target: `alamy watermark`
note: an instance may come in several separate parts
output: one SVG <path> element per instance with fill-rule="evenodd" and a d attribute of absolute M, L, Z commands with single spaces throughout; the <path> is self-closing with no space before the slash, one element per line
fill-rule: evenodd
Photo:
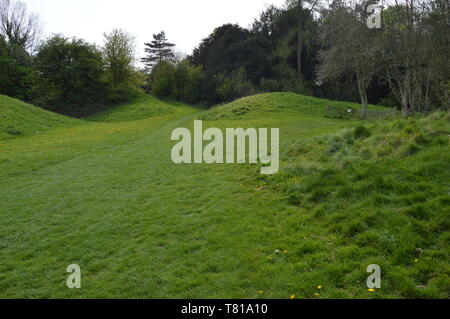
<path fill-rule="evenodd" d="M 67 267 L 66 272 L 70 273 L 70 274 L 67 279 L 66 283 L 68 288 L 71 289 L 81 289 L 81 270 L 80 266 L 76 264 L 72 264 Z"/>
<path fill-rule="evenodd" d="M 378 265 L 374 264 L 367 266 L 367 272 L 372 274 L 367 278 L 367 287 L 370 289 L 380 289 L 381 287 L 381 267 Z"/>
<path fill-rule="evenodd" d="M 369 4 L 367 8 L 367 13 L 371 14 L 370 15 L 367 20 L 367 25 L 369 29 L 380 29 L 382 24 L 382 14 L 383 6 L 380 4 Z"/>
<path fill-rule="evenodd" d="M 225 164 L 232 164 L 234 163 L 243 164 L 247 162 L 253 164 L 261 163 L 265 165 L 261 169 L 261 174 L 274 174 L 278 172 L 279 168 L 279 128 L 272 128 L 270 131 L 270 153 L 268 137 L 269 129 L 265 128 L 250 128 L 246 129 L 240 128 L 227 128 L 224 134 L 219 128 L 209 128 L 203 132 L 203 121 L 194 121 L 194 129 L 193 136 L 187 128 L 178 128 L 173 131 L 171 139 L 178 142 L 173 148 L 171 154 L 172 161 L 176 164 Z M 209 142 L 204 147 L 204 141 Z"/>

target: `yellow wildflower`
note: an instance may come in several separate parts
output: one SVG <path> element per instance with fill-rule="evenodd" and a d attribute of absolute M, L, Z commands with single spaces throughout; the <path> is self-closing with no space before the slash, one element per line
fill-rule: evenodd
<path fill-rule="evenodd" d="M 296 298 L 296 295 L 292 295 L 290 298 L 291 300 Z"/>
<path fill-rule="evenodd" d="M 368 289 L 368 292 L 375 292 L 375 289 Z"/>

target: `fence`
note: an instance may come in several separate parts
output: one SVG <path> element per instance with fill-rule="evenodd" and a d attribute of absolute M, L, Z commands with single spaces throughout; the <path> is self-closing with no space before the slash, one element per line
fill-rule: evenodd
<path fill-rule="evenodd" d="M 332 106 L 328 106 L 326 109 L 326 117 L 335 118 L 348 119 L 355 118 L 376 119 L 380 119 L 395 118 L 400 116 L 400 112 L 395 109 L 388 109 L 384 108 L 376 109 L 373 108 L 367 109 L 364 117 L 364 110 L 360 108 L 347 108 Z"/>

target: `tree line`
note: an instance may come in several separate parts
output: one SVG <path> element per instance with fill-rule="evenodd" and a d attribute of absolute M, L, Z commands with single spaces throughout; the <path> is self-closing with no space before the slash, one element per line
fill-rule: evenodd
<path fill-rule="evenodd" d="M 158 95 L 176 98 L 191 103 L 203 103 L 211 105 L 259 92 L 288 91 L 328 98 L 358 102 L 366 109 L 369 103 L 400 107 L 405 117 L 414 112 L 426 112 L 438 107 L 448 107 L 450 86 L 450 9 L 448 0 L 394 0 L 382 3 L 374 0 L 336 0 L 329 2 L 314 0 L 289 0 L 280 8 L 270 5 L 247 29 L 231 23 L 219 27 L 199 44 L 192 54 L 178 61 L 170 54 L 161 56 L 157 63 L 149 68 L 147 85 L 150 91 Z M 163 39 L 159 44 L 167 53 L 172 46 L 163 46 L 168 42 L 163 33 L 155 36 L 156 41 Z M 372 18 L 381 20 L 379 27 L 372 27 Z"/>
<path fill-rule="evenodd" d="M 54 35 L 43 41 L 38 41 L 41 33 L 41 24 L 37 16 L 28 12 L 25 5 L 21 1 L 0 0 L 0 93 L 33 102 L 37 106 L 63 114 L 74 116 L 84 116 L 103 110 L 105 106 L 128 100 L 138 94 L 144 83 L 144 76 L 135 66 L 136 59 L 134 38 L 123 30 L 116 29 L 104 34 L 104 42 L 101 47 L 88 43 L 82 39 L 68 38 L 60 34 Z"/>
<path fill-rule="evenodd" d="M 333 99 L 360 102 L 364 110 L 369 103 L 401 107 L 404 115 L 449 106 L 450 76 L 450 9 L 448 0 L 393 0 L 383 3 L 383 9 L 367 10 L 380 2 L 373 0 L 287 0 L 282 7 L 268 6 L 247 29 L 232 23 L 217 28 L 187 56 L 178 53 L 163 31 L 153 35 L 153 40 L 145 44 L 146 56 L 141 59 L 142 69 L 138 70 L 134 38 L 123 30 L 114 30 L 104 35 L 104 44 L 100 47 L 88 43 L 83 40 L 55 35 L 39 43 L 40 23 L 36 16 L 28 13 L 20 1 L 0 0 L 0 93 L 31 101 L 37 105 L 61 113 L 78 116 L 95 112 L 109 105 L 130 99 L 142 89 L 161 97 L 177 99 L 188 103 L 209 106 L 260 92 L 286 91 Z M 379 14 L 381 25 L 373 28 L 367 23 Z"/>

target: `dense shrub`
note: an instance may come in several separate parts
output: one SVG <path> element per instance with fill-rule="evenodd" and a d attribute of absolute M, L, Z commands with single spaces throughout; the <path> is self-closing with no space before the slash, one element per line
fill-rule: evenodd
<path fill-rule="evenodd" d="M 217 87 L 216 91 L 218 95 L 222 101 L 231 101 L 235 99 L 254 94 L 255 90 L 253 86 L 248 79 L 246 72 L 244 68 L 241 68 L 237 71 L 233 71 L 229 77 L 223 74 L 219 74 L 216 79 L 217 83 Z"/>
<path fill-rule="evenodd" d="M 173 98 L 179 100 L 189 103 L 194 104 L 202 101 L 204 96 L 203 91 L 207 80 L 206 76 L 201 67 L 195 67 L 191 65 L 186 61 L 175 63 L 166 61 L 162 61 L 156 65 L 153 69 L 149 79 L 149 85 L 151 93 L 155 94 L 156 96 Z"/>
<path fill-rule="evenodd" d="M 151 92 L 157 96 L 162 97 L 174 97 L 175 93 L 176 85 L 176 76 L 175 71 L 176 73 L 175 65 L 169 62 L 164 61 L 156 65 L 153 70 L 151 75 L 150 82 Z"/>
<path fill-rule="evenodd" d="M 202 101 L 203 95 L 202 93 L 207 79 L 202 67 L 191 66 L 188 62 L 184 61 L 177 65 L 175 73 L 176 73 L 176 90 L 175 94 L 177 99 L 193 104 Z"/>
<path fill-rule="evenodd" d="M 145 82 L 144 76 L 138 71 L 132 70 L 126 80 L 118 83 L 114 83 L 111 79 L 107 73 L 104 78 L 107 86 L 106 97 L 106 104 L 113 104 L 128 101 L 138 96 L 142 91 L 141 87 Z"/>
<path fill-rule="evenodd" d="M 24 100 L 29 100 L 31 92 L 32 84 L 33 70 L 29 62 L 25 63 L 19 61 L 12 55 L 8 46 L 0 37 L 0 94 L 6 95 Z M 26 60 L 31 60 L 29 56 Z"/>
<path fill-rule="evenodd" d="M 77 116 L 85 115 L 96 111 L 105 101 L 107 90 L 107 86 L 103 78 L 103 62 L 101 52 L 94 46 L 89 44 L 82 40 L 74 38 L 70 40 L 60 35 L 56 35 L 46 41 L 41 47 L 35 59 L 35 65 L 39 74 L 36 80 L 36 84 L 34 88 L 34 92 L 35 103 L 45 108 L 59 113 Z"/>

